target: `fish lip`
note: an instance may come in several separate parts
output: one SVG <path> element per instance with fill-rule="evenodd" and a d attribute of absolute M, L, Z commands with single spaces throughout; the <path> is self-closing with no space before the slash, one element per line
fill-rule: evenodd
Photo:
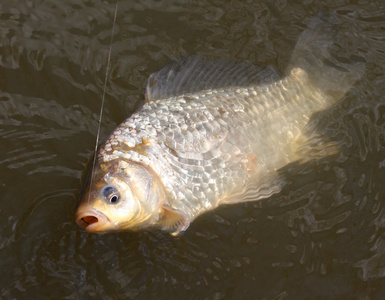
<path fill-rule="evenodd" d="M 101 212 L 97 210 L 92 208 L 82 210 L 76 214 L 76 223 L 87 232 L 90 233 L 101 232 L 104 230 L 98 230 L 98 228 L 102 228 L 106 224 L 110 222 L 109 218 Z M 87 216 L 92 216 L 97 218 L 99 220 L 95 223 L 93 223 L 89 224 L 82 219 Z"/>

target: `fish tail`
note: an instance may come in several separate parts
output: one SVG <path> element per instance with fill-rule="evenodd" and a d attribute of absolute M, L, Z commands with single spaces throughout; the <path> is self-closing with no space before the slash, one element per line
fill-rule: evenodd
<path fill-rule="evenodd" d="M 347 58 L 338 56 L 337 51 L 339 37 L 342 33 L 336 17 L 324 12 L 312 18 L 308 25 L 308 27 L 300 36 L 292 55 L 289 69 L 300 68 L 304 70 L 312 83 L 325 93 L 331 95 L 330 99 L 337 101 L 343 97 L 347 92 L 361 77 L 363 73 L 365 60 L 356 53 Z"/>

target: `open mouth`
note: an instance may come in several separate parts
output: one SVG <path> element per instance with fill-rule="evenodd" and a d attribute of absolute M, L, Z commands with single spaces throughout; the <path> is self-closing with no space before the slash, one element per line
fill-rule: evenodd
<path fill-rule="evenodd" d="M 90 233 L 103 231 L 103 229 L 108 221 L 108 218 L 102 213 L 101 212 L 94 209 L 88 209 L 90 210 L 85 209 L 85 210 L 78 211 L 76 215 L 76 221 L 79 226 L 84 229 L 88 232 Z"/>

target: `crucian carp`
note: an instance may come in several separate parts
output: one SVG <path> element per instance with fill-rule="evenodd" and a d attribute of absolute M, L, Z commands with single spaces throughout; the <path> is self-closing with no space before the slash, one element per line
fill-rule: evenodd
<path fill-rule="evenodd" d="M 233 63 L 192 58 L 185 58 L 172 63 L 150 76 L 147 83 L 145 105 L 116 128 L 98 151 L 92 173 L 81 196 L 76 213 L 76 222 L 89 233 L 100 233 L 122 230 L 139 230 L 149 228 L 157 228 L 176 235 L 186 230 L 196 217 L 221 205 L 261 199 L 280 191 L 285 182 L 275 171 L 296 160 L 296 156 L 291 145 L 301 133 L 314 113 L 326 109 L 341 99 L 362 74 L 362 61 L 348 62 L 330 54 L 330 48 L 338 35 L 338 25 L 329 18 L 315 17 L 300 36 L 293 52 L 286 74 L 281 76 L 271 67 L 260 67 L 247 63 Z"/>

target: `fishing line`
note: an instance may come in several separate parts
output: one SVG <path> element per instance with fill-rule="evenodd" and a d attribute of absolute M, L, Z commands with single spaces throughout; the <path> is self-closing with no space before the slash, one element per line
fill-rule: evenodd
<path fill-rule="evenodd" d="M 102 119 L 103 115 L 105 100 L 107 81 L 108 83 L 108 77 L 110 66 L 111 57 L 112 51 L 112 47 L 116 21 L 118 8 L 118 0 L 116 2 L 114 15 L 112 28 L 111 33 L 111 37 L 108 55 L 106 71 L 105 75 L 103 92 L 102 96 L 101 105 L 98 122 L 98 127 L 95 146 L 94 152 L 94 156 L 92 164 L 92 169 L 91 173 L 90 186 L 92 186 L 92 182 L 94 173 L 95 166 L 97 155 L 98 145 L 100 136 L 101 126 Z M 89 193 L 88 195 L 88 202 L 89 200 Z"/>

